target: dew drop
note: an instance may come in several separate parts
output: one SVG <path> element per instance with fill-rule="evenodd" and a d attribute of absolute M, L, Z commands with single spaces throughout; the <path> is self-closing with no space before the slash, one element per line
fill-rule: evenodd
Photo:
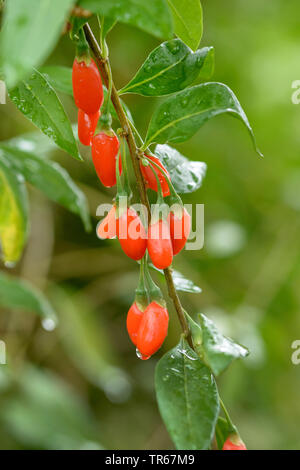
<path fill-rule="evenodd" d="M 152 356 L 144 356 L 136 347 L 136 354 L 139 359 L 143 360 L 147 360 Z"/>
<path fill-rule="evenodd" d="M 43 326 L 44 330 L 49 331 L 49 332 L 54 330 L 56 328 L 57 324 L 57 323 L 54 319 L 50 318 L 44 318 L 42 321 L 42 328 Z"/>

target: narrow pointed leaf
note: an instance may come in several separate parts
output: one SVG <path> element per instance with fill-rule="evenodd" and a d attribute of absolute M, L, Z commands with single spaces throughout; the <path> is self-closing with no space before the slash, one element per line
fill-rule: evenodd
<path fill-rule="evenodd" d="M 178 450 L 198 450 L 209 449 L 219 412 L 219 398 L 215 381 L 208 367 L 203 364 L 195 352 L 190 348 L 185 340 L 181 339 L 180 344 L 163 356 L 157 365 L 155 375 L 155 385 L 159 409 L 168 431 Z"/>
<path fill-rule="evenodd" d="M 15 168 L 17 172 L 21 173 L 27 181 L 40 190 L 52 200 L 62 205 L 72 212 L 80 216 L 87 231 L 91 229 L 91 225 L 87 202 L 84 193 L 78 188 L 69 175 L 66 170 L 62 168 L 59 164 L 50 160 L 44 159 L 32 153 L 27 152 L 23 152 L 13 147 L 6 146 L 2 144 L 0 147 L 7 158 Z"/>
<path fill-rule="evenodd" d="M 194 50 L 197 49 L 201 40 L 203 32 L 203 26 L 202 9 L 200 0 L 168 0 L 169 6 L 172 12 L 174 24 L 174 33 L 180 38 L 190 47 Z"/>
<path fill-rule="evenodd" d="M 148 130 L 146 138 L 145 148 L 152 143 L 183 142 L 193 136 L 200 128 L 204 124 L 210 119 L 221 114 L 228 114 L 241 120 L 245 125 L 249 132 L 258 153 L 260 153 L 256 146 L 252 129 L 246 116 L 239 102 L 233 92 L 225 84 L 212 82 L 195 86 L 171 96 L 160 105 L 152 117 Z"/>
<path fill-rule="evenodd" d="M 72 68 L 63 66 L 46 66 L 39 69 L 39 70 L 45 77 L 48 82 L 56 91 L 67 94 L 73 95 L 72 80 Z"/>
<path fill-rule="evenodd" d="M 170 175 L 172 183 L 176 191 L 180 194 L 193 192 L 200 188 L 206 173 L 207 166 L 204 162 L 192 161 L 183 156 L 175 149 L 166 144 L 164 145 L 157 145 L 155 151 L 156 156 L 159 158 L 168 171 Z"/>
<path fill-rule="evenodd" d="M 6 264 L 15 264 L 20 258 L 27 238 L 28 228 L 28 208 L 27 193 L 23 176 L 14 170 L 4 157 L 0 150 L 0 237 L 2 256 Z"/>
<path fill-rule="evenodd" d="M 203 345 L 202 343 L 204 361 L 207 363 L 216 377 L 230 365 L 230 363 L 237 359 L 246 357 L 250 352 L 244 347 L 238 344 L 231 339 L 222 335 L 212 321 L 202 314 L 200 314 L 199 317 L 203 335 Z"/>
<path fill-rule="evenodd" d="M 33 313 L 40 315 L 43 318 L 47 320 L 51 320 L 53 327 L 57 322 L 56 313 L 47 299 L 42 292 L 26 281 L 15 278 L 0 271 L 0 306 L 5 308 Z"/>
<path fill-rule="evenodd" d="M 182 90 L 192 84 L 199 76 L 201 70 L 205 65 L 207 59 L 211 59 L 211 55 L 212 47 L 206 47 L 194 52 L 179 39 L 174 39 L 163 43 L 154 50 L 150 54 L 136 75 L 120 92 L 120 94 L 127 93 L 135 93 L 147 96 L 160 96 L 170 94 Z"/>
<path fill-rule="evenodd" d="M 57 145 L 75 158 L 81 160 L 70 122 L 54 90 L 43 75 L 36 70 L 26 81 L 22 81 L 16 88 L 10 90 L 9 95 L 13 102 L 24 115 L 43 132 L 54 141 Z"/>
<path fill-rule="evenodd" d="M 173 280 L 175 288 L 178 291 L 190 293 L 194 293 L 198 294 L 202 292 L 202 289 L 198 286 L 194 284 L 194 282 L 186 278 L 183 274 L 176 270 L 173 270 L 172 273 Z M 156 271 L 160 273 L 162 277 L 162 280 L 165 280 L 164 274 L 163 270 L 157 268 L 151 263 L 149 263 L 149 267 Z"/>
<path fill-rule="evenodd" d="M 4 18 L 4 23 L 0 41 L 1 61 L 7 84 L 9 88 L 16 86 L 20 80 L 24 79 L 34 66 L 39 66 L 51 51 L 58 40 L 65 20 L 67 15 L 75 1 L 73 0 L 12 0 L 5 1 Z"/>
<path fill-rule="evenodd" d="M 129 24 L 137 27 L 159 38 L 170 38 L 173 30 L 171 14 L 167 6 L 166 0 L 153 0 L 146 2 L 143 0 L 118 0 L 117 2 L 109 0 L 81 0 L 80 5 L 84 8 L 93 12 L 116 20 L 120 22 Z"/>

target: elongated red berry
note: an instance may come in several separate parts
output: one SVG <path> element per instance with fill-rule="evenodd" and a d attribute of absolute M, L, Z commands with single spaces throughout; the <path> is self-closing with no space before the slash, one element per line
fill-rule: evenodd
<path fill-rule="evenodd" d="M 150 225 L 148 233 L 148 241 L 147 246 L 150 258 L 155 267 L 159 269 L 165 269 L 171 265 L 173 258 L 173 251 L 172 244 L 169 227 L 166 221 L 160 220 Z"/>
<path fill-rule="evenodd" d="M 137 340 L 136 347 L 143 357 L 150 357 L 161 347 L 167 335 L 169 318 L 167 309 L 154 301 L 149 304 L 143 314 L 137 336 Z"/>
<path fill-rule="evenodd" d="M 140 166 L 146 185 L 146 187 L 151 189 L 157 192 L 158 188 L 157 185 L 157 181 L 150 166 L 145 166 L 140 162 Z M 162 188 L 163 196 L 165 197 L 171 194 L 170 192 L 166 177 L 163 174 L 154 164 L 152 167 L 156 173 L 160 182 Z M 168 172 L 160 161 L 156 156 L 150 155 L 151 156 L 146 155 L 149 159 L 163 169 L 170 179 L 170 176 Z"/>
<path fill-rule="evenodd" d="M 226 440 L 223 446 L 222 450 L 247 450 L 247 449 L 244 443 L 241 439 L 238 434 L 231 434 Z"/>
<path fill-rule="evenodd" d="M 99 110 L 103 103 L 103 87 L 101 77 L 95 62 L 91 59 L 88 64 L 85 60 L 79 61 L 75 58 L 73 65 L 72 75 L 73 93 L 76 106 L 87 114 L 90 115 L 95 113 Z"/>
<path fill-rule="evenodd" d="M 115 133 L 111 130 L 112 131 L 105 131 L 101 132 L 93 137 L 92 142 L 92 157 L 95 169 L 100 180 L 103 185 L 107 187 L 113 187 L 116 183 L 116 158 L 118 157 L 119 149 L 120 145 L 119 140 Z M 119 167 L 121 175 L 122 168 L 121 158 L 120 161 Z"/>
<path fill-rule="evenodd" d="M 144 227 L 139 216 L 135 210 L 129 207 L 116 221 L 117 232 L 117 236 L 119 240 L 121 246 L 126 255 L 132 259 L 139 260 L 143 258 L 145 254 L 147 246 L 147 235 Z"/>
<path fill-rule="evenodd" d="M 80 109 L 78 111 L 78 136 L 81 143 L 86 146 L 90 146 L 95 132 L 100 115 L 100 109 L 95 113 L 91 115 L 86 114 L 85 112 Z"/>
<path fill-rule="evenodd" d="M 176 213 L 176 215 L 172 212 L 169 213 L 168 220 L 173 250 L 173 256 L 177 255 L 184 247 L 188 238 L 191 228 L 191 217 L 184 207 L 181 215 L 181 219 Z"/>
<path fill-rule="evenodd" d="M 117 207 L 113 206 L 107 215 L 103 220 L 98 223 L 97 228 L 97 236 L 101 239 L 111 239 L 116 237 L 116 208 Z"/>
<path fill-rule="evenodd" d="M 138 332 L 144 312 L 140 309 L 136 302 L 134 302 L 128 312 L 126 326 L 127 324 L 127 330 L 130 338 L 133 344 L 136 346 L 137 342 L 137 338 Z"/>

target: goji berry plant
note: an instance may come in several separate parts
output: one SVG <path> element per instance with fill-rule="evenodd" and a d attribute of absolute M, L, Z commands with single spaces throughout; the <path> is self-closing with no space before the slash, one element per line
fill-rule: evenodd
<path fill-rule="evenodd" d="M 97 225 L 97 235 L 102 239 L 118 239 L 124 253 L 139 264 L 140 278 L 124 323 L 138 359 L 147 360 L 160 349 L 168 333 L 169 322 L 176 322 L 175 312 L 183 330 L 177 345 L 160 359 L 156 366 L 155 385 L 159 409 L 168 431 L 177 449 L 199 449 L 242 450 L 246 449 L 218 393 L 216 378 L 236 359 L 246 357 L 248 350 L 221 334 L 210 319 L 202 314 L 195 318 L 193 312 L 186 312 L 179 299 L 180 283 L 174 283 L 172 267 L 185 246 L 191 230 L 191 216 L 184 206 L 180 195 L 196 191 L 202 184 L 206 167 L 204 163 L 187 159 L 170 145 L 188 140 L 210 119 L 221 114 L 227 114 L 239 119 L 246 127 L 255 146 L 252 129 L 244 111 L 234 93 L 226 84 L 207 81 L 212 76 L 214 65 L 214 47 L 199 48 L 202 35 L 202 8 L 199 0 L 119 0 L 115 2 L 108 0 L 5 0 L 4 5 L 1 36 L 1 76 L 8 88 L 9 97 L 20 111 L 59 147 L 76 159 L 81 160 L 73 128 L 55 91 L 72 94 L 78 111 L 78 127 L 74 130 L 81 144 L 90 148 L 96 175 L 105 188 L 117 187 L 110 213 Z M 3 258 L 6 266 L 14 265 L 20 258 L 28 235 L 28 206 L 25 180 L 37 187 L 49 197 L 81 217 L 86 229 L 91 228 L 84 195 L 60 166 L 42 157 L 41 148 L 32 140 L 13 139 L 0 144 L 0 233 Z M 115 86 L 110 60 L 107 35 L 118 21 L 143 29 L 163 41 L 148 56 L 130 81 L 118 91 Z M 47 300 L 30 286 L 2 272 L 0 276 L 1 305 L 16 308 L 21 307 L 36 311 L 48 321 L 56 322 L 55 314 Z M 162 96 L 150 121 L 146 135 L 142 137 L 123 98 L 132 93 L 150 98 Z M 73 70 L 57 66 L 41 67 L 62 31 L 69 36 L 74 52 Z M 154 270 L 164 273 L 169 295 L 167 300 L 152 278 Z M 148 197 L 148 190 L 156 194 L 157 206 L 166 209 L 158 212 L 152 210 Z M 146 210 L 139 212 L 133 203 L 141 203 Z"/>

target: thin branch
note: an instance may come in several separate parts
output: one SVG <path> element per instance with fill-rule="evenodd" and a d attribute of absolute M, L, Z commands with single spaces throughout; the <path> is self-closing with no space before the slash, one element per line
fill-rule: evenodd
<path fill-rule="evenodd" d="M 142 204 L 147 208 L 148 215 L 150 221 L 151 213 L 150 206 L 143 178 L 140 170 L 139 159 L 140 151 L 136 144 L 134 135 L 131 126 L 124 110 L 120 99 L 114 84 L 112 81 L 112 89 L 111 100 L 118 116 L 121 125 L 125 133 L 125 137 L 127 141 L 133 166 Z M 168 288 L 169 295 L 172 300 L 179 319 L 180 324 L 184 334 L 190 346 L 193 348 L 192 340 L 188 325 L 181 303 L 174 285 L 171 268 L 163 270 Z M 94 36 L 90 27 L 87 23 L 84 27 L 86 38 L 95 57 L 95 60 L 100 70 L 104 83 L 108 89 L 109 84 L 109 67 L 108 59 L 104 59 L 99 45 Z"/>

